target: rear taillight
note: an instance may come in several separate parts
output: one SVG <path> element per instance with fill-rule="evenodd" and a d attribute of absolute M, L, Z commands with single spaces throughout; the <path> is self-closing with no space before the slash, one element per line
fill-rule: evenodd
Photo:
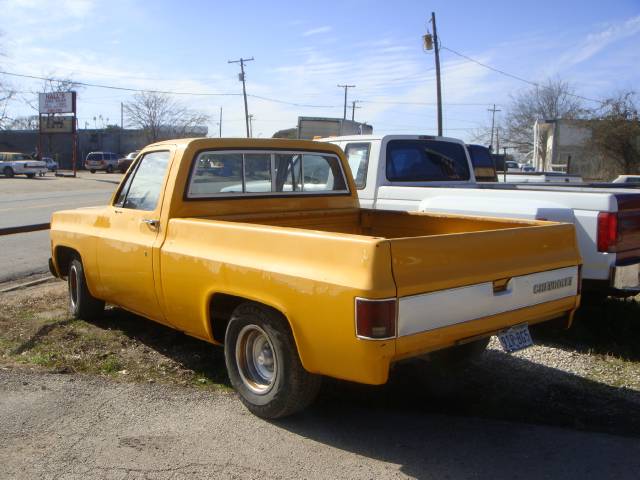
<path fill-rule="evenodd" d="M 355 308 L 356 326 L 356 333 L 359 338 L 372 339 L 386 339 L 396 337 L 396 308 L 397 302 L 395 298 L 381 300 L 356 298 Z"/>
<path fill-rule="evenodd" d="M 598 216 L 597 233 L 597 246 L 599 252 L 612 252 L 618 240 L 618 217 L 617 213 L 605 212 L 599 212 Z"/>

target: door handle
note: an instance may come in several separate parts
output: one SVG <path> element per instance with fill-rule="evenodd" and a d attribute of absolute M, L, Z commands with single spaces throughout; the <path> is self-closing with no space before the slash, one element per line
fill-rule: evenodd
<path fill-rule="evenodd" d="M 147 225 L 151 228 L 156 229 L 159 227 L 160 223 L 160 221 L 159 220 L 151 219 L 142 219 L 141 222 Z"/>

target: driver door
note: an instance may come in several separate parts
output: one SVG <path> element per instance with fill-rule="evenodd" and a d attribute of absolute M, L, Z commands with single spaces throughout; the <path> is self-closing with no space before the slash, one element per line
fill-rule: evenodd
<path fill-rule="evenodd" d="M 110 208 L 109 219 L 98 240 L 97 253 L 102 297 L 108 302 L 117 305 L 153 320 L 165 323 L 156 293 L 156 287 L 154 279 L 154 251 L 162 241 L 160 216 L 165 182 L 173 152 L 169 150 L 146 152 L 130 172 L 120 190 L 114 203 Z"/>

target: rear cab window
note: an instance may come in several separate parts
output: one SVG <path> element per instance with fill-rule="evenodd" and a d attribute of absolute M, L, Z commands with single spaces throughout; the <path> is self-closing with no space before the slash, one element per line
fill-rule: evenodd
<path fill-rule="evenodd" d="M 186 199 L 201 199 L 240 196 L 256 196 L 322 194 L 349 194 L 347 182 L 339 158 L 334 154 L 326 152 L 254 151 L 230 151 L 202 151 L 196 157 L 192 166 L 186 192 Z"/>
<path fill-rule="evenodd" d="M 400 182 L 447 181 L 463 181 L 471 179 L 465 148 L 462 144 L 438 140 L 418 139 L 398 139 L 388 141 L 386 149 L 386 175 L 388 180 Z"/>

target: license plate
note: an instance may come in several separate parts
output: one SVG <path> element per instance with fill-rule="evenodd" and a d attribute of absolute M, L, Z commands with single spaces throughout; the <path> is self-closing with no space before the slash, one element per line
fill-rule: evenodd
<path fill-rule="evenodd" d="M 527 324 L 518 325 L 502 331 L 497 334 L 502 347 L 507 353 L 511 353 L 517 351 L 533 346 L 533 342 Z"/>

